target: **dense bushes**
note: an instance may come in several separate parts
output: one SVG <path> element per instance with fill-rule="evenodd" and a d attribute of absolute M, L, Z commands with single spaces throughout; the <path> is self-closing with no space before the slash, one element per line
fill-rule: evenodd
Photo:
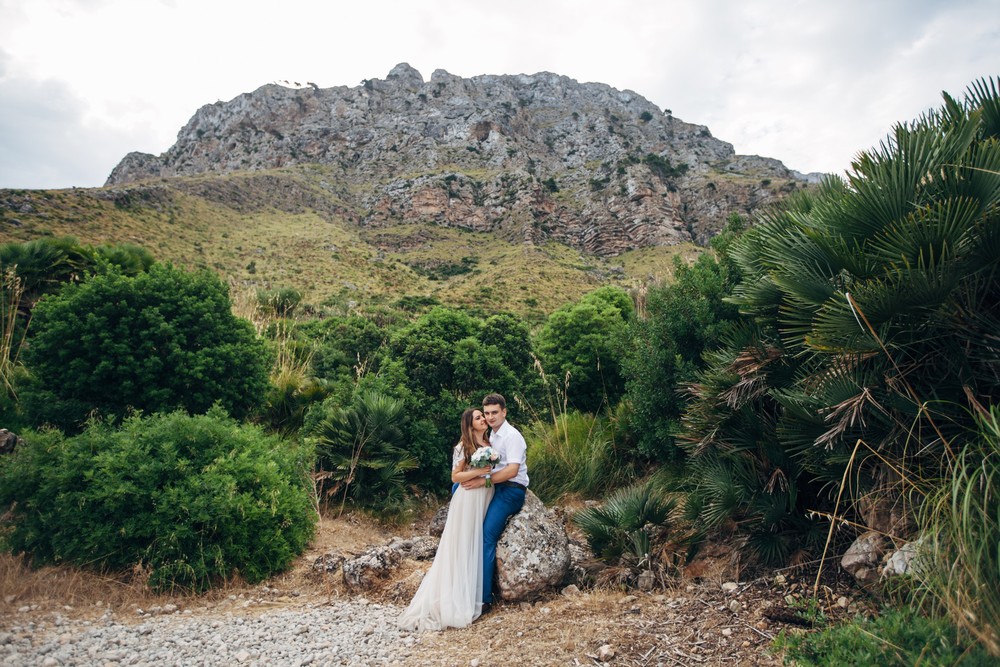
<path fill-rule="evenodd" d="M 176 588 L 200 590 L 238 574 L 252 584 L 287 567 L 312 537 L 315 518 L 307 475 L 312 455 L 252 426 L 240 425 L 215 409 L 206 415 L 190 417 L 180 412 L 127 419 L 119 429 L 105 422 L 91 422 L 80 435 L 68 439 L 53 431 L 29 435 L 25 446 L 3 460 L 0 469 L 0 504 L 13 506 L 3 541 L 10 550 L 27 553 L 35 563 L 68 563 L 105 570 L 121 570 L 139 566 L 149 569 L 149 586 L 161 590 Z"/>
<path fill-rule="evenodd" d="M 864 524 L 866 516 L 855 502 L 863 498 L 865 506 L 897 507 L 910 492 L 906 479 L 940 480 L 953 450 L 949 444 L 973 427 L 968 396 L 990 403 L 1000 400 L 1000 362 L 993 332 L 1000 330 L 1000 233 L 1000 160 L 998 94 L 984 89 L 970 92 L 963 105 L 947 97 L 944 108 L 896 128 L 886 143 L 859 156 L 847 181 L 828 179 L 815 193 L 798 195 L 768 214 L 733 245 L 731 253 L 744 277 L 732 299 L 752 321 L 721 351 L 714 353 L 712 366 L 691 388 L 696 400 L 687 414 L 689 450 L 693 469 L 702 471 L 702 500 L 711 506 L 713 489 L 719 489 L 716 506 L 728 505 L 729 517 L 759 529 L 766 548 L 757 553 L 777 562 L 815 534 L 813 523 L 803 519 L 808 510 L 834 511 Z M 843 507 L 832 506 L 846 472 L 850 487 Z M 904 511 L 894 526 L 879 526 L 884 532 L 907 525 Z M 723 479 L 739 485 L 735 496 Z"/>
<path fill-rule="evenodd" d="M 570 405 L 582 411 L 595 413 L 618 402 L 624 390 L 624 381 L 621 374 L 618 343 L 635 312 L 631 297 L 620 288 L 602 287 L 586 295 L 577 302 L 562 307 L 551 315 L 538 333 L 536 339 L 537 352 L 546 374 L 560 386 L 568 376 L 568 396 Z"/>
<path fill-rule="evenodd" d="M 646 294 L 644 311 L 627 328 L 621 364 L 626 388 L 625 398 L 632 407 L 630 427 L 634 434 L 638 455 L 662 462 L 678 462 L 683 456 L 675 441 L 681 429 L 679 420 L 688 400 L 678 389 L 681 384 L 691 381 L 696 371 L 704 367 L 703 352 L 718 345 L 721 337 L 738 317 L 737 307 L 725 301 L 739 280 L 740 272 L 728 255 L 729 245 L 743 229 L 743 220 L 734 214 L 723 232 L 711 242 L 717 256 L 703 254 L 690 266 L 675 258 L 672 283 L 652 286 Z"/>
<path fill-rule="evenodd" d="M 153 265 L 148 271 L 132 277 L 112 270 L 78 284 L 71 284 L 41 300 L 35 308 L 25 363 L 36 381 L 23 392 L 26 411 L 38 424 L 47 423 L 74 430 L 95 409 L 102 415 L 123 416 L 133 409 L 149 412 L 182 409 L 201 414 L 216 402 L 237 418 L 246 415 L 262 403 L 268 384 L 268 355 L 264 343 L 256 337 L 250 324 L 233 316 L 226 286 L 214 275 L 207 272 L 190 273 L 165 265 Z"/>

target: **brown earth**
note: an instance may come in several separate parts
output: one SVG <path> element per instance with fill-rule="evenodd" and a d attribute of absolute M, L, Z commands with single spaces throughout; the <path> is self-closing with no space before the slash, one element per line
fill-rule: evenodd
<path fill-rule="evenodd" d="M 468 665 L 474 667 L 497 665 L 781 665 L 783 659 L 770 647 L 778 632 L 804 632 L 810 626 L 802 600 L 811 596 L 816 577 L 815 567 L 781 571 L 738 580 L 733 574 L 730 554 L 724 545 L 715 545 L 684 575 L 657 582 L 653 590 L 643 592 L 610 583 L 582 591 L 555 591 L 531 603 L 501 603 L 468 628 L 422 634 L 401 665 Z M 409 536 L 426 532 L 430 514 L 402 527 L 385 526 L 357 514 L 322 518 L 315 540 L 289 571 L 254 587 L 234 582 L 202 596 L 156 596 L 144 589 L 142 572 L 116 579 L 66 567 L 27 568 L 18 558 L 0 554 L 0 618 L 59 615 L 91 620 L 111 609 L 119 618 L 139 618 L 171 606 L 196 614 L 234 613 L 250 615 L 262 610 L 336 604 L 351 597 L 338 571 L 330 576 L 312 567 L 317 558 L 327 554 L 351 555 L 388 542 L 393 535 Z M 832 567 L 822 577 L 817 605 L 828 618 L 835 619 L 854 614 L 872 604 Z M 406 561 L 394 576 L 363 594 L 369 601 L 406 605 L 429 563 Z"/>

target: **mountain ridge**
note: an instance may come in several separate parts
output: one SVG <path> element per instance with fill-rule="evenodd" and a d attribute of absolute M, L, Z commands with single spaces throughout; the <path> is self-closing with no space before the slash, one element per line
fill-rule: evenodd
<path fill-rule="evenodd" d="M 634 92 L 598 83 L 583 83 L 553 73 L 459 77 L 439 69 L 426 82 L 417 70 L 401 62 L 383 79 L 368 79 L 355 87 L 282 86 L 271 83 L 230 100 L 202 106 L 179 132 L 177 142 L 160 156 L 130 152 L 112 171 L 105 186 L 112 187 L 160 178 L 263 170 L 312 164 L 332 167 L 336 175 L 318 185 L 343 204 L 346 217 L 363 228 L 420 221 L 499 234 L 508 240 L 536 244 L 552 240 L 608 258 L 638 248 L 691 242 L 704 245 L 732 213 L 747 215 L 805 184 L 809 177 L 790 170 L 773 158 L 737 155 L 730 144 L 713 137 L 707 127 L 683 122 Z"/>

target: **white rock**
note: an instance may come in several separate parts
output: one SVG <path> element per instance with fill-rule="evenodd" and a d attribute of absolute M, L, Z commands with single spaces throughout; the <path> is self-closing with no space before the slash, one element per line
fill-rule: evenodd
<path fill-rule="evenodd" d="M 722 584 L 722 590 L 727 593 L 731 593 L 736 591 L 739 587 L 739 584 L 735 582 L 726 582 Z"/>

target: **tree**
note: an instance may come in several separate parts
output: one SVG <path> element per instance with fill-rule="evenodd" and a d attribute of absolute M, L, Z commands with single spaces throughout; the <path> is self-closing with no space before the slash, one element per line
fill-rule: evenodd
<path fill-rule="evenodd" d="M 134 409 L 147 413 L 183 409 L 191 413 L 203 413 L 216 402 L 237 418 L 245 416 L 259 406 L 268 388 L 269 359 L 265 343 L 257 338 L 250 323 L 232 315 L 227 287 L 211 272 L 188 273 L 168 265 L 153 265 L 148 272 L 131 277 L 112 269 L 78 284 L 68 284 L 59 293 L 44 298 L 36 305 L 25 363 L 34 379 L 23 395 L 27 413 L 38 423 L 48 422 L 66 429 L 76 429 L 92 411 L 119 417 Z"/>
<path fill-rule="evenodd" d="M 602 287 L 582 297 L 577 303 L 564 306 L 552 313 L 537 335 L 536 348 L 545 372 L 550 379 L 561 385 L 565 376 L 569 374 L 569 401 L 574 407 L 587 412 L 596 412 L 606 405 L 613 405 L 620 397 L 625 386 L 620 371 L 618 343 L 635 311 L 629 294 L 618 288 Z"/>

